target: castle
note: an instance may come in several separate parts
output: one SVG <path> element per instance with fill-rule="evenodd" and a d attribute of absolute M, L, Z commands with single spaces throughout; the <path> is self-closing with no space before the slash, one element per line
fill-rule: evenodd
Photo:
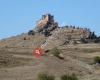
<path fill-rule="evenodd" d="M 44 34 L 45 36 L 49 36 L 53 34 L 51 32 L 56 29 L 64 29 L 62 30 L 64 34 L 67 34 L 74 37 L 74 38 L 78 38 L 78 39 L 82 38 L 87 39 L 92 39 L 96 38 L 96 36 L 94 32 L 92 32 L 87 28 L 82 28 L 70 25 L 71 26 L 66 25 L 68 26 L 59 27 L 58 23 L 56 21 L 55 23 L 54 16 L 50 14 L 44 14 L 46 15 L 42 15 L 42 18 L 36 22 L 36 29 L 35 30 L 36 32 Z M 34 35 L 34 34 L 32 29 L 29 33 L 30 34 Z"/>
<path fill-rule="evenodd" d="M 44 30 L 44 29 L 48 31 L 50 31 L 58 27 L 58 23 L 56 21 L 55 23 L 54 16 L 50 14 L 45 14 L 47 15 L 42 15 L 42 18 L 41 19 L 37 21 L 36 25 L 38 29 Z"/>
<path fill-rule="evenodd" d="M 42 15 L 42 19 L 38 20 L 37 23 L 38 28 L 39 27 L 43 26 L 49 22 L 52 23 L 54 23 L 54 16 L 50 15 L 51 14 L 45 14 L 47 15 Z"/>

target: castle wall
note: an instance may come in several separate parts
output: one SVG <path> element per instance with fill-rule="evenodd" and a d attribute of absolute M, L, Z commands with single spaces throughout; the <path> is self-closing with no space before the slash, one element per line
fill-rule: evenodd
<path fill-rule="evenodd" d="M 48 14 L 47 15 L 43 15 L 42 18 L 42 20 L 41 18 L 38 22 L 37 20 L 37 26 L 39 27 L 43 27 L 46 23 L 47 25 L 47 21 L 48 22 L 54 23 L 54 17 L 52 15 Z"/>

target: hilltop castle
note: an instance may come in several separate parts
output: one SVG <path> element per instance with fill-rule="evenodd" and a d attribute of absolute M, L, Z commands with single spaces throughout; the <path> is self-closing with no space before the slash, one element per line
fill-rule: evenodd
<path fill-rule="evenodd" d="M 56 29 L 57 27 L 58 29 L 58 23 L 56 21 L 55 23 L 54 16 L 50 14 L 44 14 L 46 15 L 42 15 L 42 18 L 36 22 L 36 30 L 40 33 L 44 34 L 46 36 L 50 36 L 52 34 L 50 32 Z"/>
<path fill-rule="evenodd" d="M 44 34 L 45 36 L 49 36 L 52 35 L 51 32 L 56 29 L 64 29 L 62 30 L 64 34 L 68 34 L 69 37 L 69 35 L 74 37 L 75 38 L 79 38 L 77 39 L 83 38 L 88 39 L 88 38 L 92 39 L 90 38 L 95 38 L 96 36 L 93 31 L 92 33 L 89 29 L 85 28 L 76 27 L 71 25 L 70 26 L 66 25 L 68 26 L 59 27 L 58 23 L 56 21 L 55 23 L 54 16 L 50 14 L 44 14 L 46 15 L 42 15 L 42 18 L 36 22 L 36 30 L 35 28 L 36 32 Z M 34 34 L 31 30 L 30 33 L 31 34 L 33 35 Z"/>

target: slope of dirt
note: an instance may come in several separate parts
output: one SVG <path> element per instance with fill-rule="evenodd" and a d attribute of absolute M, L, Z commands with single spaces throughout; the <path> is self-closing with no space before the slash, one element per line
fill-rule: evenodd
<path fill-rule="evenodd" d="M 4 49 L 5 51 L 5 49 L 12 52 L 12 51 L 17 52 L 22 52 L 20 53 L 27 52 L 28 52 L 33 49 L 37 47 L 40 47 L 42 43 L 43 44 L 45 42 L 46 38 L 44 35 L 37 33 L 34 35 L 28 35 L 27 33 L 23 33 L 23 34 L 16 36 L 5 39 L 0 40 L 0 49 Z"/>
<path fill-rule="evenodd" d="M 44 53 L 47 55 L 44 55 L 39 58 L 35 58 L 30 51 L 30 53 L 25 52 L 27 53 L 14 52 L 13 50 L 9 52 L 1 50 L 0 52 L 2 56 L 2 57 L 6 57 L 8 55 L 13 57 L 9 57 L 10 61 L 9 59 L 10 62 L 14 59 L 14 62 L 12 62 L 16 65 L 11 65 L 13 64 L 8 62 L 7 62 L 9 66 L 3 65 L 0 69 L 0 80 L 36 80 L 37 76 L 40 72 L 48 72 L 54 75 L 59 78 L 59 76 L 60 76 L 66 73 L 70 73 L 68 74 L 75 73 L 79 78 L 79 80 L 99 80 L 100 78 L 100 68 L 96 68 L 94 64 L 93 63 L 92 65 L 94 56 L 97 56 L 97 52 L 98 53 L 100 53 L 100 44 L 80 44 L 73 46 L 74 45 L 61 46 L 57 47 L 59 48 L 63 51 L 62 55 L 63 54 L 65 59 L 63 60 L 61 60 L 47 53 Z M 99 57 L 100 55 L 100 54 L 98 54 Z M 5 58 L 4 60 L 6 60 Z M 90 55 L 92 56 L 89 56 Z"/>
<path fill-rule="evenodd" d="M 7 51 L 1 50 L 0 51 L 0 68 L 7 68 L 19 66 L 24 65 L 29 61 L 32 60 L 27 58 L 26 59 L 21 57 L 14 57 L 16 56 L 11 53 Z M 20 56 L 21 56 L 21 55 L 20 54 Z"/>
<path fill-rule="evenodd" d="M 93 61 L 95 56 L 100 56 L 100 44 L 92 44 L 94 43 L 88 44 L 76 44 L 74 45 L 69 43 L 68 35 L 74 35 L 71 37 L 75 40 L 76 40 L 80 39 L 80 35 L 79 33 L 75 33 L 77 34 L 70 32 L 71 33 L 67 34 L 67 29 L 62 28 L 58 28 L 51 32 L 52 35 L 48 37 L 45 37 L 43 34 L 37 33 L 34 35 L 29 35 L 26 33 L 24 33 L 20 35 L 12 37 L 6 39 L 0 40 L 0 80 L 36 80 L 37 76 L 40 72 L 46 72 L 50 73 L 54 75 L 58 78 L 62 75 L 67 73 L 70 74 L 75 73 L 79 78 L 79 80 L 100 80 L 100 65 L 95 65 Z M 55 47 L 57 47 L 62 50 L 62 55 L 64 56 L 64 60 L 59 59 L 56 57 L 50 55 L 52 54 L 47 53 L 39 58 L 35 58 L 32 54 L 32 52 L 36 47 L 40 47 L 44 49 L 45 50 L 51 49 Z"/>

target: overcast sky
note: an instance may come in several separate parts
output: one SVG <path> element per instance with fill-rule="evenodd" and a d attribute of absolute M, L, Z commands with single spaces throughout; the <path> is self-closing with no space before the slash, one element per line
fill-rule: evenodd
<path fill-rule="evenodd" d="M 0 39 L 16 35 L 24 32 L 28 32 L 28 30 L 33 29 L 37 20 L 40 19 L 42 14 L 50 13 L 54 15 L 55 16 L 55 20 L 59 22 L 59 25 L 74 25 L 84 27 L 90 28 L 91 30 L 96 32 L 96 34 L 100 35 L 100 4 L 100 0 L 0 0 Z"/>

